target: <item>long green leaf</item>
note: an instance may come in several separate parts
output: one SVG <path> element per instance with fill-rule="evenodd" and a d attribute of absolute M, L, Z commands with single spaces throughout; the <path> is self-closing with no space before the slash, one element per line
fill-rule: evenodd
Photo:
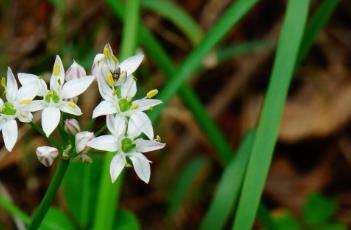
<path fill-rule="evenodd" d="M 104 229 L 111 229 L 113 225 L 115 218 L 115 214 L 117 202 L 120 194 L 120 190 L 122 183 L 123 174 L 120 175 L 116 182 L 112 185 L 110 178 L 110 163 L 113 157 L 114 153 L 108 153 L 105 159 L 104 165 L 101 178 L 100 191 L 99 193 L 97 207 L 93 229 L 97 230 Z M 124 59 L 129 56 L 134 54 L 136 47 L 138 26 L 139 24 L 139 20 L 140 0 L 130 0 L 127 2 L 126 19 L 123 25 L 121 52 L 120 58 Z"/>
<path fill-rule="evenodd" d="M 238 199 L 242 183 L 245 175 L 246 169 L 250 154 L 255 135 L 254 136 L 254 131 L 249 131 L 245 136 L 238 149 L 237 153 L 226 167 L 217 186 L 217 188 L 212 201 L 211 202 L 209 209 L 204 218 L 199 229 L 203 230 L 222 229 L 226 223 L 230 214 L 234 207 Z"/>
<path fill-rule="evenodd" d="M 142 6 L 150 10 L 154 11 L 164 17 L 168 19 L 173 23 L 191 40 L 193 44 L 198 44 L 202 40 L 203 36 L 203 31 L 195 21 L 183 10 L 171 1 L 159 0 L 142 0 Z"/>
<path fill-rule="evenodd" d="M 252 7 L 258 0 L 237 0 L 231 5 L 215 24 L 211 29 L 207 35 L 201 42 L 187 57 L 179 69 L 177 75 L 169 81 L 161 92 L 159 97 L 164 103 L 154 109 L 150 115 L 152 119 L 156 119 L 164 107 L 170 100 L 175 94 L 179 88 L 191 75 L 201 64 L 204 57 L 224 36 Z"/>
<path fill-rule="evenodd" d="M 284 20 L 280 37 L 276 56 L 267 93 L 263 107 L 257 130 L 257 134 L 255 139 L 246 174 L 233 228 L 235 230 L 248 230 L 252 228 L 270 164 L 272 157 L 278 134 L 279 127 L 283 110 L 287 95 L 290 82 L 293 75 L 295 65 L 297 61 L 299 48 L 301 43 L 307 17 L 310 0 L 290 0 L 288 3 L 287 12 Z"/>
<path fill-rule="evenodd" d="M 324 0 L 318 8 L 309 22 L 306 28 L 306 29 L 300 49 L 299 56 L 297 64 L 300 64 L 302 60 L 306 57 L 312 45 L 319 33 L 326 24 L 334 11 L 340 0 Z"/>
<path fill-rule="evenodd" d="M 178 209 L 187 197 L 188 194 L 194 181 L 206 164 L 207 162 L 208 164 L 208 159 L 207 159 L 203 157 L 198 157 L 188 162 L 180 172 L 180 174 L 169 195 L 169 213 L 171 214 L 177 211 Z"/>

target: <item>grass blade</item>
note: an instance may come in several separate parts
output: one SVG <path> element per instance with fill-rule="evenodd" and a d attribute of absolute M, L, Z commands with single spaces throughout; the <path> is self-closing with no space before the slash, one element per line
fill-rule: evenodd
<path fill-rule="evenodd" d="M 201 41 L 203 37 L 203 31 L 195 21 L 183 10 L 172 2 L 171 1 L 157 0 L 142 0 L 142 6 L 157 13 L 162 16 L 168 19 L 182 31 L 191 41 L 195 45 Z"/>
<path fill-rule="evenodd" d="M 252 228 L 267 175 L 278 134 L 279 127 L 284 106 L 288 90 L 297 60 L 299 48 L 301 43 L 308 11 L 310 1 L 306 0 L 290 0 L 287 7 L 287 11 L 282 28 L 270 82 L 258 125 L 257 132 L 247 170 L 233 228 L 235 230 L 248 230 Z"/>
<path fill-rule="evenodd" d="M 169 81 L 165 87 L 161 92 L 159 96 L 163 103 L 152 111 L 150 115 L 152 119 L 156 119 L 164 107 L 170 100 L 179 88 L 190 76 L 201 64 L 204 57 L 214 46 L 221 39 L 222 39 L 227 32 L 248 12 L 257 1 L 258 0 L 239 0 L 234 2 L 229 8 L 220 18 L 212 28 L 207 35 L 197 47 L 187 57 L 178 71 L 177 75 Z"/>
<path fill-rule="evenodd" d="M 115 216 L 116 206 L 120 193 L 120 189 L 122 182 L 123 175 L 120 175 L 116 182 L 113 184 L 111 183 L 109 170 L 111 161 L 113 157 L 114 153 L 109 153 L 105 156 L 105 160 L 102 173 L 101 178 L 100 190 L 98 195 L 97 206 L 94 223 L 93 229 L 97 230 L 104 229 L 112 229 L 115 220 Z M 121 59 L 124 59 L 129 56 L 134 54 L 136 47 L 137 37 L 137 33 L 139 22 L 139 18 L 140 0 L 128 0 L 127 5 L 126 18 L 123 25 L 121 56 L 120 54 Z"/>
<path fill-rule="evenodd" d="M 324 0 L 318 8 L 309 22 L 306 28 L 306 31 L 304 35 L 300 50 L 298 61 L 298 65 L 300 64 L 302 60 L 306 57 L 312 45 L 319 33 L 326 24 L 334 11 L 340 0 Z"/>
<path fill-rule="evenodd" d="M 234 207 L 236 203 L 239 196 L 241 186 L 245 175 L 246 169 L 254 139 L 254 131 L 249 131 L 245 136 L 239 147 L 237 153 L 225 169 L 217 186 L 217 188 L 212 201 L 210 205 L 209 209 L 204 218 L 201 224 L 200 228 L 201 230 L 222 229 L 226 223 L 230 214 Z"/>

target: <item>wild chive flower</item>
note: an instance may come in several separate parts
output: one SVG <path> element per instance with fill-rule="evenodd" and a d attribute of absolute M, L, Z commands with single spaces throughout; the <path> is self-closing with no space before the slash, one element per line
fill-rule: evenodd
<path fill-rule="evenodd" d="M 79 123 L 76 119 L 66 119 L 64 123 L 64 129 L 66 133 L 73 135 L 75 135 L 80 132 L 80 128 Z"/>
<path fill-rule="evenodd" d="M 146 140 L 140 137 L 140 130 L 129 124 L 127 125 L 124 118 L 116 117 L 109 115 L 111 116 L 107 116 L 107 125 L 108 129 L 111 133 L 111 135 L 105 135 L 97 137 L 88 142 L 88 146 L 95 149 L 105 151 L 112 151 L 116 153 L 111 162 L 110 167 L 110 174 L 112 182 L 115 182 L 121 172 L 125 166 L 130 166 L 129 161 L 131 162 L 138 177 L 146 183 L 148 183 L 150 178 L 150 161 L 141 153 L 157 150 L 162 148 L 166 145 L 156 140 Z"/>
<path fill-rule="evenodd" d="M 39 95 L 43 97 L 43 99 L 34 101 L 36 109 L 43 109 L 42 114 L 42 118 L 41 122 L 44 133 L 48 136 L 53 132 L 58 125 L 60 120 L 61 115 L 60 111 L 73 115 L 80 116 L 82 113 L 79 107 L 73 102 L 69 100 L 76 97 L 84 92 L 90 85 L 93 82 L 94 78 L 93 76 L 87 76 L 80 78 L 77 77 L 72 79 L 65 82 L 65 74 L 63 65 L 61 60 L 59 56 L 56 56 L 56 58 L 53 69 L 52 74 L 50 81 L 50 89 L 48 89 L 46 84 L 42 80 L 37 77 L 33 79 L 32 75 L 27 76 L 33 80 L 27 80 L 27 85 L 32 85 Z M 25 79 L 25 75 L 22 75 L 22 81 L 24 77 Z"/>
<path fill-rule="evenodd" d="M 7 79 L 6 84 L 5 93 L 7 101 L 5 103 L 0 97 L 0 130 L 2 130 L 3 138 L 6 149 L 11 152 L 17 140 L 18 134 L 18 128 L 16 118 L 22 122 L 32 122 L 32 116 L 31 112 L 35 111 L 31 106 L 32 100 L 35 96 L 35 92 L 29 87 L 23 86 L 19 89 L 15 78 L 11 69 L 8 67 L 7 75 Z"/>
<path fill-rule="evenodd" d="M 86 153 L 89 148 L 89 146 L 87 146 L 87 143 L 93 139 L 95 137 L 93 132 L 83 131 L 84 132 L 80 132 L 75 135 L 75 142 L 76 152 L 79 153 Z"/>

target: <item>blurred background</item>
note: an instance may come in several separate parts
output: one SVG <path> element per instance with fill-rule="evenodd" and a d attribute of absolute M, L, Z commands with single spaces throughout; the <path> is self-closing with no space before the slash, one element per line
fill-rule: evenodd
<path fill-rule="evenodd" d="M 290 220 L 299 222 L 303 227 L 307 219 L 306 212 L 331 211 L 325 218 L 346 228 L 351 225 L 351 80 L 350 76 L 351 54 L 351 2 L 345 0 L 340 2 L 327 25 L 319 35 L 310 52 L 294 76 L 280 129 L 279 139 L 263 196 L 263 202 L 273 218 L 286 217 Z M 187 108 L 178 97 L 174 97 L 163 112 L 155 128 L 167 146 L 162 150 L 147 155 L 152 162 L 151 182 L 147 185 L 138 179 L 132 169 L 127 170 L 120 199 L 120 207 L 133 212 L 143 229 L 197 229 L 207 210 L 223 170 L 217 154 Z M 50 74 L 55 55 L 60 54 L 67 69 L 73 59 L 84 66 L 89 72 L 95 55 L 109 42 L 118 56 L 123 24 L 104 1 L 84 0 L 47 1 L 41 0 L 0 0 L 0 75 L 5 76 L 8 65 L 16 72 L 29 72 L 45 76 Z M 194 75 L 189 83 L 225 135 L 234 150 L 237 146 L 248 129 L 255 126 L 269 79 L 277 40 L 287 1 L 265 0 L 258 3 L 203 60 L 203 65 Z M 10 197 L 18 207 L 30 214 L 39 203 L 50 181 L 55 168 L 44 168 L 36 159 L 35 148 L 46 141 L 27 125 L 21 125 L 20 130 L 20 140 L 12 153 L 8 154 L 3 147 L 0 151 L 0 190 L 2 194 Z M 190 37 L 171 20 L 153 9 L 150 0 L 141 2 L 141 20 L 159 41 L 170 56 L 175 65 L 181 64 L 185 57 L 198 43 L 232 1 L 228 0 L 176 0 L 170 1 L 191 16 L 200 28 L 197 35 Z M 147 53 L 137 75 L 140 97 L 152 88 L 161 88 L 168 80 Z M 93 107 L 101 100 L 95 84 L 81 98 L 80 103 L 83 111 L 82 124 L 86 124 L 90 119 Z M 5 229 L 15 229 L 11 218 L 0 206 L 0 224 Z M 69 213 L 64 187 L 55 201 L 55 206 Z M 101 161 L 101 154 L 93 156 L 94 164 L 99 165 Z M 79 180 L 79 175 L 72 172 L 66 176 Z M 322 1 L 312 1 L 312 10 Z M 257 222 L 254 229 L 263 229 L 262 224 Z M 96 128 L 105 121 L 98 119 Z M 143 52 L 143 47 L 139 46 L 138 52 Z"/>

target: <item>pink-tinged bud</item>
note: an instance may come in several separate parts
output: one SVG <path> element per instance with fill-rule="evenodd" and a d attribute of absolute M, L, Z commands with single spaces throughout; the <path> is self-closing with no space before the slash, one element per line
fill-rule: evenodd
<path fill-rule="evenodd" d="M 79 131 L 80 133 L 80 127 L 78 121 L 75 119 L 66 119 L 65 121 L 64 130 L 68 133 L 74 135 L 76 135 Z"/>
<path fill-rule="evenodd" d="M 86 76 L 86 72 L 84 68 L 80 65 L 74 61 L 73 63 L 66 72 L 65 76 L 65 80 L 67 81 L 75 79 L 79 79 Z"/>
<path fill-rule="evenodd" d="M 54 160 L 58 155 L 59 154 L 58 149 L 57 149 L 53 147 L 47 146 L 41 146 L 36 149 L 36 154 L 38 159 L 44 166 L 48 167 L 52 165 L 54 161 Z"/>
<path fill-rule="evenodd" d="M 76 134 L 75 138 L 76 150 L 77 153 L 82 153 L 87 151 L 89 147 L 88 148 L 87 143 L 95 137 L 93 132 L 84 131 Z"/>

